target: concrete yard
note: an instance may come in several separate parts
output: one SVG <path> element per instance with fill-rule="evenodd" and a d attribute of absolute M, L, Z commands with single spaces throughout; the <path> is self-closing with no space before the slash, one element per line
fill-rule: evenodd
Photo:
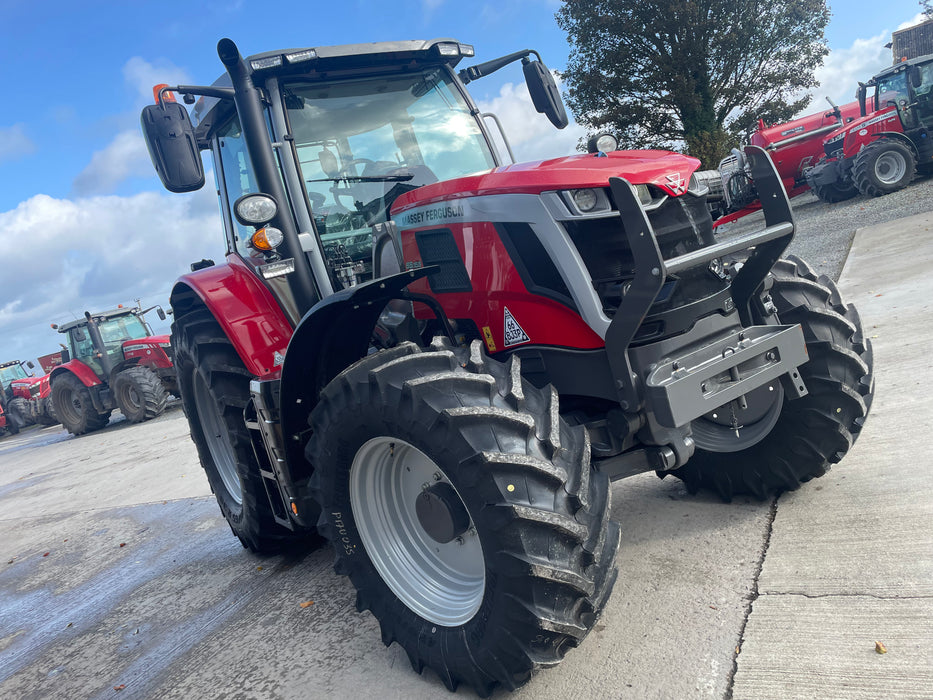
<path fill-rule="evenodd" d="M 871 416 L 854 450 L 825 477 L 768 503 L 742 498 L 726 505 L 708 493 L 690 497 L 678 480 L 644 475 L 614 485 L 614 513 L 623 526 L 619 581 L 596 630 L 560 666 L 541 673 L 517 693 L 496 692 L 500 698 L 930 698 L 933 687 L 933 462 L 924 440 L 933 424 L 933 404 L 927 394 L 933 375 L 923 351 L 933 345 L 930 303 L 933 293 L 933 215 L 925 214 L 858 231 L 840 282 L 847 301 L 855 303 L 874 345 L 877 390 Z M 55 426 L 0 439 L 0 698 L 323 698 L 328 697 L 451 698 L 434 674 L 415 675 L 399 646 L 384 648 L 373 616 L 355 613 L 353 586 L 333 572 L 329 550 L 262 558 L 244 551 L 221 517 L 200 467 L 178 404 L 157 420 L 130 426 L 117 414 L 108 428 L 76 439 Z M 875 653 L 876 640 L 887 646 L 886 655 Z"/>

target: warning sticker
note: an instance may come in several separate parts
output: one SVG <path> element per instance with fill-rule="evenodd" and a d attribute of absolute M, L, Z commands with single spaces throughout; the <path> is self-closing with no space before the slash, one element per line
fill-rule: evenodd
<path fill-rule="evenodd" d="M 506 347 L 511 346 L 531 341 L 530 339 L 507 308 L 504 308 L 504 338 Z"/>
<path fill-rule="evenodd" d="M 484 326 L 482 330 L 487 348 L 489 352 L 493 353 L 497 350 L 492 333 L 490 326 Z"/>

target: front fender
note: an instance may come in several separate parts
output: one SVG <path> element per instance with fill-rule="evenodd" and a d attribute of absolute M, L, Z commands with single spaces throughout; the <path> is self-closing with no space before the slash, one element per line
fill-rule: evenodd
<path fill-rule="evenodd" d="M 400 297 L 402 290 L 412 282 L 434 271 L 435 267 L 426 267 L 385 277 L 335 293 L 317 304 L 303 317 L 289 342 L 282 371 L 280 403 L 280 415 L 288 449 L 300 451 L 302 441 L 291 439 L 308 429 L 308 418 L 318 399 L 320 392 L 336 375 L 367 354 L 373 330 L 384 307 L 389 301 Z M 295 468 L 304 463 L 303 454 L 289 454 L 289 463 Z"/>
<path fill-rule="evenodd" d="M 103 384 L 96 374 L 87 364 L 79 360 L 75 359 L 54 368 L 49 379 L 51 384 L 60 376 L 66 373 L 71 373 L 77 376 L 85 386 L 91 387 Z"/>
<path fill-rule="evenodd" d="M 228 256 L 227 263 L 205 268 L 183 276 L 176 282 L 171 295 L 171 303 L 177 318 L 182 310 L 191 303 L 190 296 L 196 295 L 219 323 L 247 368 L 254 376 L 264 379 L 273 377 L 280 370 L 275 355 L 284 353 L 292 334 L 292 327 L 279 305 L 268 289 L 236 256 Z"/>

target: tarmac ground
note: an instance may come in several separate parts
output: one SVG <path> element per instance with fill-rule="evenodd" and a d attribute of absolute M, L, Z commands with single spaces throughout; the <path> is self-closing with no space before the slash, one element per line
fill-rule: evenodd
<path fill-rule="evenodd" d="M 930 302 L 933 294 L 933 213 L 858 230 L 839 283 L 847 301 L 855 303 L 874 346 L 876 393 L 871 415 L 854 449 L 828 475 L 767 503 L 741 498 L 726 505 L 710 494 L 689 495 L 678 480 L 642 475 L 614 484 L 614 515 L 623 525 L 619 579 L 601 621 L 580 647 L 512 695 L 500 690 L 495 697 L 549 698 L 931 698 L 933 689 L 933 456 L 924 441 L 933 422 L 933 371 L 924 351 L 933 345 Z M 57 427 L 28 430 L 0 440 L 0 698 L 308 698 L 372 696 L 415 699 L 451 697 L 436 676 L 415 674 L 399 646 L 384 647 L 372 615 L 355 613 L 353 586 L 333 572 L 328 550 L 263 558 L 244 551 L 221 517 L 202 471 L 178 405 L 156 420 L 131 426 L 117 416 L 106 429 L 76 439 Z"/>

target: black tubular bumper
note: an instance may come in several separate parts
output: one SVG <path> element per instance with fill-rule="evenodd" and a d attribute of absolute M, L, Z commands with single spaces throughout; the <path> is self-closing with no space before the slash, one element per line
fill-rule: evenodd
<path fill-rule="evenodd" d="M 610 178 L 610 187 L 635 263 L 635 276 L 609 326 L 605 340 L 621 409 L 634 412 L 646 408 L 659 424 L 672 428 L 684 425 L 723 404 L 736 399 L 775 378 L 788 375 L 784 384 L 792 397 L 807 393 L 796 369 L 808 359 L 800 326 L 754 325 L 763 317 L 755 308 L 765 277 L 793 238 L 794 221 L 785 190 L 771 160 L 762 148 L 747 146 L 745 152 L 765 215 L 765 228 L 711 245 L 667 260 L 663 259 L 652 227 L 632 187 L 624 178 Z M 752 251 L 732 283 L 731 290 L 743 328 L 724 323 L 712 333 L 699 331 L 658 343 L 656 348 L 640 347 L 635 353 L 629 346 L 668 276 L 742 250 Z"/>

